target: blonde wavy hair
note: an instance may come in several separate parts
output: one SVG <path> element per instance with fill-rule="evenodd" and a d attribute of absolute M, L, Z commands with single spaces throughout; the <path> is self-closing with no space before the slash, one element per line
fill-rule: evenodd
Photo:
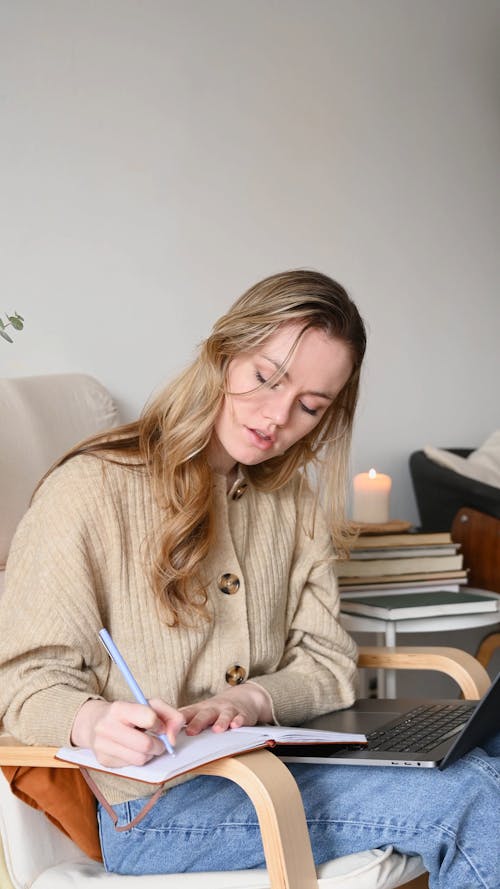
<path fill-rule="evenodd" d="M 300 269 L 272 275 L 254 285 L 216 322 L 209 337 L 201 345 L 196 359 L 149 403 L 137 421 L 90 438 L 63 456 L 56 466 L 79 454 L 92 454 L 105 460 L 145 467 L 150 475 L 153 494 L 164 516 L 160 533 L 149 545 L 148 570 L 151 583 L 169 626 L 181 625 L 197 613 L 207 617 L 207 595 L 197 573 L 214 540 L 214 508 L 206 493 L 211 490 L 212 471 L 206 456 L 216 420 L 226 394 L 227 370 L 232 359 L 243 352 L 252 352 L 282 325 L 292 322 L 303 326 L 283 365 L 264 385 L 272 385 L 286 369 L 304 329 L 315 328 L 348 345 L 352 356 L 352 374 L 315 428 L 281 455 L 253 466 L 241 466 L 241 471 L 258 490 L 273 491 L 284 485 L 299 471 L 304 477 L 314 469 L 316 491 L 321 490 L 335 548 L 340 555 L 347 552 L 350 534 L 344 515 L 352 426 L 358 395 L 360 371 L 366 345 L 365 327 L 357 309 L 342 286 L 321 272 Z"/>

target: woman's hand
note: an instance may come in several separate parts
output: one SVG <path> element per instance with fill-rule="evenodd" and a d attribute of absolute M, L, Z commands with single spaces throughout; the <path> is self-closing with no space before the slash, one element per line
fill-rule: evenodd
<path fill-rule="evenodd" d="M 152 699 L 148 705 L 118 701 L 112 703 L 101 700 L 87 700 L 78 712 L 73 723 L 71 735 L 71 742 L 76 745 L 91 748 L 99 762 L 103 765 L 115 768 L 127 765 L 143 765 L 155 756 L 166 751 L 163 743 L 155 734 L 165 733 L 174 746 L 177 735 L 185 721 L 185 716 L 160 699 Z"/>
<path fill-rule="evenodd" d="M 179 709 L 186 722 L 186 734 L 195 735 L 211 725 L 214 731 L 220 732 L 246 725 L 254 725 L 258 723 L 268 723 L 273 721 L 271 699 L 267 692 L 256 683 L 248 682 L 207 699 Z"/>

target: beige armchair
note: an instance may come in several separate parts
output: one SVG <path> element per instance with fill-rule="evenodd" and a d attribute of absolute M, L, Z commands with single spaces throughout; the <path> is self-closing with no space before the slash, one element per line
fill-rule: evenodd
<path fill-rule="evenodd" d="M 428 885 L 420 858 L 402 855 L 392 850 L 372 850 L 331 861 L 315 870 L 299 791 L 287 768 L 268 751 L 260 751 L 206 765 L 199 773 L 221 775 L 239 783 L 254 802 L 261 828 L 268 870 L 134 877 L 106 874 L 102 864 L 91 860 L 66 836 L 56 829 L 41 812 L 31 808 L 12 794 L 5 778 L 0 772 L 0 889 L 131 889 L 309 889 L 396 889 L 403 886 L 422 889 Z M 0 430 L 0 486 L 5 495 L 0 521 L 0 592 L 2 587 L 1 562 L 5 560 L 14 528 L 27 506 L 30 490 L 55 458 L 77 440 L 115 422 L 118 414 L 109 394 L 97 381 L 80 374 L 0 381 L 0 409 L 9 419 L 8 430 Z M 465 698 L 475 699 L 482 695 L 490 682 L 484 669 L 469 655 L 453 649 L 361 649 L 359 666 L 398 669 L 437 669 L 455 678 Z M 54 759 L 53 748 L 25 747 L 0 731 L 0 765 L 73 768 Z"/>

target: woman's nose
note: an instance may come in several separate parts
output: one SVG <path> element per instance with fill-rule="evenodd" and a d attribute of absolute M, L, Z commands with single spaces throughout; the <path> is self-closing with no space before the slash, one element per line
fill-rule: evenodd
<path fill-rule="evenodd" d="M 291 408 L 291 402 L 284 392 L 273 392 L 264 409 L 264 417 L 267 419 L 272 421 L 276 426 L 280 427 L 285 425 L 289 416 Z"/>

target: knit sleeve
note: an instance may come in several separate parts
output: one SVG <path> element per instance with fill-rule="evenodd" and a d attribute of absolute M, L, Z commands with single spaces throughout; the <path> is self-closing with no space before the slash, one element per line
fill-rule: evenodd
<path fill-rule="evenodd" d="M 298 521 L 294 563 L 291 571 L 288 594 L 288 618 L 286 643 L 280 664 L 275 672 L 259 676 L 252 676 L 252 680 L 262 685 L 272 696 L 274 721 L 283 724 L 294 725 L 326 712 L 352 705 L 357 689 L 357 649 L 355 643 L 339 623 L 339 597 L 334 568 L 333 544 L 322 513 L 319 507 L 312 522 L 311 496 L 307 490 L 303 495 L 307 499 Z"/>
<path fill-rule="evenodd" d="M 26 744 L 68 745 L 74 716 L 83 703 L 90 698 L 99 697 L 109 670 L 108 661 L 98 642 L 97 632 L 103 624 L 94 589 L 92 560 L 89 553 L 95 515 L 93 507 L 102 494 L 98 460 L 77 458 L 53 473 L 45 483 L 18 527 L 10 550 L 6 574 L 6 586 L 0 611 L 0 716 L 7 730 Z"/>

